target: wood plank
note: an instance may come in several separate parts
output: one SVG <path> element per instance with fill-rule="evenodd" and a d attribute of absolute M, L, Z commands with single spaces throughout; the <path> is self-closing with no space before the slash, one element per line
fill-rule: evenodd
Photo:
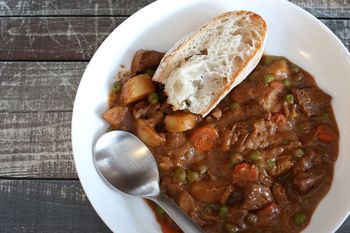
<path fill-rule="evenodd" d="M 72 109 L 76 91 L 80 80 L 87 64 L 84 62 L 0 62 L 0 96 L 0 112 L 22 112 L 45 111 L 71 111 Z"/>
<path fill-rule="evenodd" d="M 0 6 L 0 15 L 9 16 L 13 15 L 16 16 L 37 16 L 68 15 L 66 16 L 75 15 L 89 15 L 93 16 L 104 15 L 109 15 L 113 16 L 120 15 L 127 16 L 132 14 L 138 10 L 151 3 L 155 0 L 140 0 L 136 1 L 132 0 L 100 0 L 96 1 L 86 0 L 2 0 Z"/>
<path fill-rule="evenodd" d="M 315 16 L 324 18 L 328 17 L 330 18 L 335 17 L 350 18 L 350 1 L 348 0 L 288 0 L 291 2 L 303 8 Z"/>
<path fill-rule="evenodd" d="M 0 5 L 0 15 L 7 16 L 48 16 L 57 15 L 55 16 L 65 15 L 69 16 L 74 15 L 87 15 L 96 16 L 100 15 L 121 16 L 127 16 L 132 14 L 143 7 L 155 1 L 153 0 L 141 0 L 137 1 L 129 0 L 101 0 L 97 1 L 85 0 L 3 0 Z M 350 4 L 349 0 L 289 0 L 292 2 L 300 6 L 308 11 L 318 17 L 350 17 Z"/>
<path fill-rule="evenodd" d="M 23 17 L 5 17 L 0 19 L 0 60 L 89 60 L 98 47 L 114 28 L 118 26 L 126 18 L 120 17 L 62 17 L 56 18 L 40 17 L 31 17 L 27 18 Z"/>
<path fill-rule="evenodd" d="M 13 18 L 4 17 L 0 22 L 0 60 L 89 60 L 95 51 L 102 42 L 105 37 L 118 25 L 126 18 L 120 17 L 75 17 L 71 18 L 61 17 L 48 18 L 48 17 Z M 329 25 L 331 29 L 342 38 L 344 43 L 349 47 L 350 42 L 347 34 L 342 34 L 350 29 L 350 20 L 333 20 L 325 19 L 324 22 Z"/>
<path fill-rule="evenodd" d="M 28 177 L 51 178 L 77 178 L 71 150 L 71 133 L 70 129 L 71 121 L 71 112 L 36 112 L 32 113 L 0 113 L 0 176 L 13 177 Z"/>
<path fill-rule="evenodd" d="M 91 206 L 79 182 L 80 181 L 58 181 L 36 180 L 0 180 L 0 228 L 2 233 L 24 232 L 28 233 L 47 232 L 65 233 L 66 232 L 82 232 L 86 233 L 105 232 L 110 232 Z"/>
<path fill-rule="evenodd" d="M 350 20 L 331 20 L 327 19 L 329 20 L 322 20 L 322 22 L 328 26 L 340 39 L 348 49 L 349 51 L 350 49 Z"/>

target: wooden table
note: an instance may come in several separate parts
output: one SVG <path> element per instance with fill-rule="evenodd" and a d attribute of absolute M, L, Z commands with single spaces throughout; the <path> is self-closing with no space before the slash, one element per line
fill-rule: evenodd
<path fill-rule="evenodd" d="M 153 1 L 150 0 L 14 0 L 0 0 L 0 143 L 0 232 L 82 232 L 87 233 L 110 232 L 91 207 L 79 182 L 74 165 L 71 148 L 70 126 L 74 98 L 80 79 L 89 60 L 106 36 L 132 13 Z M 291 0 L 320 19 L 350 48 L 350 0 Z M 350 219 L 336 232 L 342 233 L 350 232 Z"/>

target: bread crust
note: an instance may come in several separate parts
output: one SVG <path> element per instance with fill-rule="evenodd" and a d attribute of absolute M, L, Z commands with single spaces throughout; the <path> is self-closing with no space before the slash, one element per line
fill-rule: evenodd
<path fill-rule="evenodd" d="M 255 43 L 254 50 L 247 58 L 243 60 L 243 64 L 239 68 L 235 69 L 230 78 L 228 79 L 229 81 L 210 102 L 208 106 L 203 106 L 200 111 L 194 113 L 202 115 L 204 117 L 237 85 L 255 68 L 261 58 L 266 41 L 267 33 L 267 27 L 266 23 L 262 17 L 255 13 L 250 11 L 236 11 L 232 12 L 227 12 L 216 17 L 195 31 L 189 34 L 180 40 L 166 53 L 161 62 L 153 77 L 153 81 L 159 82 L 165 84 L 174 69 L 182 65 L 180 63 L 186 59 L 181 52 L 185 51 L 194 41 L 199 40 L 201 36 L 205 35 L 205 33 L 216 25 L 225 20 L 229 20 L 230 18 L 243 16 L 247 17 L 259 26 L 261 34 L 260 36 L 261 40 Z M 173 110 L 179 110 L 180 106 L 173 105 Z M 166 94 L 169 90 L 165 90 Z"/>

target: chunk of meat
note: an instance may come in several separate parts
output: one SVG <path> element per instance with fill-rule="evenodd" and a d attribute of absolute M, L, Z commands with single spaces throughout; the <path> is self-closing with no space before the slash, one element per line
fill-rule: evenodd
<path fill-rule="evenodd" d="M 160 105 L 158 104 L 149 104 L 149 103 L 145 101 L 141 101 L 141 102 L 136 103 L 133 109 L 133 115 L 136 119 L 139 118 L 148 118 L 150 117 L 160 109 Z"/>
<path fill-rule="evenodd" d="M 177 201 L 178 206 L 188 214 L 191 215 L 191 212 L 195 211 L 196 207 L 196 205 L 195 201 L 191 195 L 188 192 L 184 191 L 179 194 Z"/>
<path fill-rule="evenodd" d="M 245 228 L 246 222 L 245 224 L 245 219 L 248 214 L 248 212 L 247 210 L 243 208 L 233 207 L 229 207 L 229 208 L 226 219 L 227 219 L 228 222 L 235 224 L 240 227 L 243 228 Z"/>
<path fill-rule="evenodd" d="M 323 108 L 328 105 L 330 105 L 331 97 L 323 92 L 317 88 L 306 88 L 304 89 L 294 89 L 293 92 L 297 102 L 304 114 L 308 117 L 321 113 Z"/>
<path fill-rule="evenodd" d="M 209 180 L 201 180 L 201 181 L 193 183 L 190 186 L 189 192 L 195 199 L 201 202 L 208 203 L 212 203 L 219 202 L 221 199 L 226 190 L 225 184 L 219 183 L 217 181 Z"/>
<path fill-rule="evenodd" d="M 293 183 L 295 187 L 299 192 L 304 193 L 305 193 L 309 191 L 313 188 L 320 184 L 324 177 L 325 177 L 326 171 L 325 167 L 323 166 L 318 166 L 316 167 L 308 170 L 299 174 L 293 179 Z"/>
<path fill-rule="evenodd" d="M 241 104 L 248 102 L 253 99 L 255 98 L 256 84 L 255 82 L 244 82 L 239 85 L 232 91 L 231 92 L 229 96 L 230 96 L 231 101 L 240 103 Z"/>
<path fill-rule="evenodd" d="M 310 150 L 312 151 L 307 151 L 303 157 L 298 160 L 293 168 L 293 174 L 295 175 L 300 174 L 300 173 L 312 168 L 322 163 L 322 158 L 320 154 L 315 152 L 314 150 Z"/>
<path fill-rule="evenodd" d="M 279 60 L 274 62 L 267 67 L 268 73 L 273 75 L 277 78 L 275 79 L 279 79 L 279 80 L 288 78 L 290 74 L 290 70 L 286 61 L 284 60 Z"/>
<path fill-rule="evenodd" d="M 275 83 L 271 86 L 266 87 L 264 83 L 259 83 L 257 87 L 256 93 L 256 97 L 258 101 L 258 103 L 262 106 L 265 111 L 270 111 L 278 102 L 280 97 L 284 90 L 284 86 L 281 84 L 282 85 L 277 85 L 277 83 L 280 84 L 280 82 L 272 82 Z"/>
<path fill-rule="evenodd" d="M 259 178 L 259 170 L 255 165 L 247 163 L 243 162 L 245 163 L 241 163 L 235 166 L 233 170 L 233 183 L 240 185 L 244 185 L 251 182 L 258 182 Z"/>
<path fill-rule="evenodd" d="M 167 146 L 169 146 L 171 148 L 178 148 L 183 145 L 186 141 L 186 137 L 184 133 L 167 133 L 166 136 L 167 142 Z"/>
<path fill-rule="evenodd" d="M 113 128 L 118 129 L 126 130 L 130 130 L 131 128 L 132 121 L 130 112 L 127 107 L 123 106 L 116 106 L 104 112 L 102 116 L 104 120 L 106 120 Z"/>
<path fill-rule="evenodd" d="M 282 207 L 286 206 L 289 202 L 287 194 L 285 189 L 280 183 L 276 183 L 273 185 L 272 192 L 273 196 L 277 203 Z"/>
<path fill-rule="evenodd" d="M 158 66 L 160 62 L 164 55 L 164 53 L 152 50 L 138 50 L 134 56 L 131 67 L 131 71 L 132 75 L 135 75 L 143 72 L 145 69 L 150 68 L 154 68 Z"/>
<path fill-rule="evenodd" d="M 331 143 L 337 140 L 338 136 L 336 132 L 331 126 L 327 125 L 319 125 L 316 130 L 314 136 L 319 140 L 324 143 Z"/>
<path fill-rule="evenodd" d="M 233 134 L 233 132 L 236 127 L 236 125 L 233 126 L 233 127 L 229 129 L 225 129 L 221 134 L 221 138 L 220 136 L 221 142 L 221 150 L 224 151 L 229 151 L 230 148 L 232 144 L 233 144 L 238 140 L 237 136 Z"/>
<path fill-rule="evenodd" d="M 265 207 L 257 211 L 257 216 L 258 218 L 257 225 L 259 225 L 263 226 L 271 224 L 272 221 L 280 215 L 280 207 L 274 202 L 272 202 L 272 203 Z"/>
<path fill-rule="evenodd" d="M 269 187 L 259 184 L 252 183 L 250 184 L 245 186 L 244 191 L 244 196 L 242 204 L 242 207 L 246 209 L 251 210 L 259 209 L 266 205 L 267 204 L 272 202 L 273 198 Z"/>
<path fill-rule="evenodd" d="M 147 145 L 152 147 L 156 147 L 164 143 L 165 141 L 165 136 L 157 133 L 153 127 L 152 127 L 143 120 L 139 119 L 138 118 L 135 122 L 135 132 L 138 137 Z"/>
<path fill-rule="evenodd" d="M 268 171 L 268 173 L 272 176 L 279 176 L 285 173 L 290 170 L 293 166 L 294 165 L 294 161 L 291 155 L 285 155 L 280 157 L 276 160 L 276 166 Z"/>

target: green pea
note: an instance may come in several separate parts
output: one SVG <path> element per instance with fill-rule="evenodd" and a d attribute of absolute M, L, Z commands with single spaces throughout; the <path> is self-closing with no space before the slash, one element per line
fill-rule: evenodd
<path fill-rule="evenodd" d="M 158 98 L 158 94 L 156 93 L 151 93 L 150 95 L 149 93 L 148 99 L 149 103 L 153 104 L 157 104 L 159 102 Z"/>
<path fill-rule="evenodd" d="M 220 218 L 221 217 L 225 217 L 227 215 L 228 211 L 228 207 L 226 206 L 222 206 L 221 208 L 220 206 L 219 213 Z"/>
<path fill-rule="evenodd" d="M 243 156 L 239 153 L 232 153 L 234 154 L 230 155 L 230 161 L 232 165 L 235 165 L 243 161 Z"/>
<path fill-rule="evenodd" d="M 230 109 L 233 110 L 240 108 L 240 104 L 236 102 L 235 102 L 230 105 Z"/>
<path fill-rule="evenodd" d="M 200 165 L 198 169 L 200 174 L 202 175 L 207 172 L 208 168 L 206 165 L 201 165 L 201 167 Z"/>
<path fill-rule="evenodd" d="M 267 165 L 267 169 L 273 169 L 276 165 L 276 164 L 275 160 L 268 160 L 266 164 Z"/>
<path fill-rule="evenodd" d="M 289 105 L 290 103 L 290 105 L 294 103 L 294 96 L 290 94 L 288 94 L 289 95 L 286 95 L 285 100 Z"/>
<path fill-rule="evenodd" d="M 275 76 L 270 74 L 266 75 L 264 77 L 264 83 L 267 84 L 268 84 L 274 81 L 275 80 Z"/>
<path fill-rule="evenodd" d="M 265 65 L 270 65 L 274 59 L 274 58 L 270 56 L 266 56 L 264 60 Z"/>
<path fill-rule="evenodd" d="M 162 215 L 166 214 L 165 213 L 165 212 L 161 207 L 157 205 L 156 208 L 157 212 Z"/>
<path fill-rule="evenodd" d="M 155 71 L 155 70 L 151 68 L 147 68 L 144 72 L 146 74 L 151 77 L 154 75 Z"/>
<path fill-rule="evenodd" d="M 295 157 L 299 158 L 303 156 L 304 155 L 304 151 L 303 150 L 299 148 L 300 149 L 296 149 L 294 153 Z"/>
<path fill-rule="evenodd" d="M 192 171 L 188 171 L 187 176 L 188 181 L 190 182 L 194 182 L 199 180 L 199 174 L 196 172 Z"/>
<path fill-rule="evenodd" d="M 286 87 L 290 87 L 291 83 L 292 82 L 288 79 L 284 79 L 283 82 L 284 86 Z"/>
<path fill-rule="evenodd" d="M 293 64 L 291 68 L 292 73 L 298 73 L 300 71 L 300 67 L 297 66 Z"/>
<path fill-rule="evenodd" d="M 289 140 L 287 139 L 283 139 L 282 143 L 285 145 L 288 145 L 289 144 Z"/>
<path fill-rule="evenodd" d="M 256 224 L 258 219 L 257 215 L 253 214 L 254 213 L 249 213 L 246 218 L 246 220 L 249 224 L 254 225 Z"/>
<path fill-rule="evenodd" d="M 204 208 L 205 212 L 210 213 L 212 213 L 212 206 L 210 205 L 206 205 Z"/>
<path fill-rule="evenodd" d="M 293 216 L 293 220 L 295 224 L 299 226 L 300 225 L 301 225 L 305 222 L 307 217 L 306 218 L 306 214 L 300 211 L 298 212 Z"/>
<path fill-rule="evenodd" d="M 175 174 L 175 178 L 179 183 L 183 183 L 186 182 L 187 177 L 186 172 L 183 168 L 180 167 L 176 169 Z"/>
<path fill-rule="evenodd" d="M 112 87 L 112 91 L 117 93 L 120 92 L 121 88 L 121 86 L 122 86 L 120 81 L 116 81 L 113 85 Z"/>
<path fill-rule="evenodd" d="M 324 112 L 321 116 L 321 119 L 325 121 L 329 119 L 329 114 L 325 112 L 325 114 Z"/>
<path fill-rule="evenodd" d="M 227 233 L 235 233 L 239 231 L 239 228 L 235 225 L 229 223 L 225 223 L 227 224 L 224 224 L 224 232 Z"/>
<path fill-rule="evenodd" d="M 253 151 L 255 152 L 252 152 L 249 156 L 252 161 L 257 161 L 262 159 L 262 157 L 261 152 L 257 151 Z"/>

